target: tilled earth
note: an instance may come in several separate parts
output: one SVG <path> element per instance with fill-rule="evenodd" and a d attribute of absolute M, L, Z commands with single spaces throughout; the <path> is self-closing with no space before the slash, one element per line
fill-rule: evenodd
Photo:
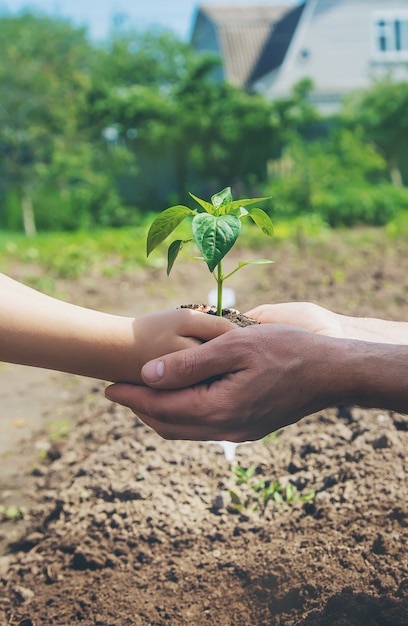
<path fill-rule="evenodd" d="M 391 412 L 337 406 L 307 418 L 264 441 L 238 447 L 234 464 L 227 461 L 219 445 L 197 442 L 164 441 L 123 407 L 109 404 L 103 397 L 103 383 L 89 381 L 88 393 L 74 387 L 70 427 L 63 437 L 49 439 L 41 458 L 27 457 L 24 480 L 29 509 L 22 520 L 0 526 L 5 548 L 0 560 L 0 624 L 20 625 L 181 626 L 217 625 L 222 626 L 406 626 L 408 622 L 408 497 L 407 478 L 408 417 Z M 379 230 L 347 246 L 340 238 L 277 247 L 274 254 L 276 266 L 244 270 L 233 285 L 245 301 L 243 310 L 263 301 L 312 300 L 344 313 L 408 319 L 408 242 L 385 242 Z M 60 286 L 71 300 L 112 311 L 118 299 L 129 313 L 133 299 L 149 293 L 148 311 L 162 306 L 165 291 L 167 307 L 194 296 L 194 289 L 206 287 L 197 263 L 174 269 L 178 294 L 164 282 L 159 283 L 160 269 L 108 280 L 97 289 L 85 290 L 81 284 L 67 283 Z M 234 467 L 251 468 L 246 476 L 247 484 L 239 484 Z M 279 482 L 279 494 L 267 500 L 267 488 Z M 25 446 L 44 439 L 45 433 L 39 430 Z M 270 255 L 251 251 L 240 259 Z M 8 499 L 12 501 L 13 478 L 8 479 Z M 21 475 L 14 480 L 21 490 Z"/>

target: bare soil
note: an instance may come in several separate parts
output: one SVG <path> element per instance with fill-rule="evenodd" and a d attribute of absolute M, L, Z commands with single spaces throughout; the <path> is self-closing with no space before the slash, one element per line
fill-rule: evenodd
<path fill-rule="evenodd" d="M 164 441 L 128 410 L 105 401 L 101 382 L 5 366 L 0 370 L 0 393 L 3 430 L 0 502 L 28 506 L 23 520 L 0 523 L 4 554 L 0 557 L 0 625 L 173 626 L 406 626 L 408 622 L 408 500 L 407 473 L 408 417 L 392 412 L 336 406 L 305 419 L 268 440 L 238 447 L 236 461 L 241 467 L 257 466 L 253 480 L 279 481 L 284 488 L 290 482 L 296 490 L 292 502 L 270 500 L 264 508 L 258 492 L 238 483 L 219 445 L 197 442 Z M 278 246 L 273 253 L 276 265 L 246 268 L 230 282 L 240 295 L 237 305 L 243 312 L 261 301 L 311 300 L 344 313 L 408 319 L 408 242 L 386 242 L 380 231 L 363 232 L 346 245 L 340 233 L 335 239 Z M 150 269 L 108 280 L 90 276 L 79 282 L 58 282 L 59 293 L 72 301 L 110 311 L 139 314 L 189 301 L 201 302 L 213 284 L 201 265 L 187 262 L 175 266 L 173 279 L 165 281 L 162 269 Z M 69 421 L 67 432 L 51 435 L 49 422 L 63 419 Z M 231 488 L 247 506 L 238 512 L 232 506 Z M 22 418 L 23 441 L 14 435 L 12 422 Z M 264 251 L 239 253 L 240 260 L 272 254 Z M 315 489 L 315 500 L 306 503 L 299 497 Z M 22 277 L 30 269 L 15 267 L 15 275 Z"/>

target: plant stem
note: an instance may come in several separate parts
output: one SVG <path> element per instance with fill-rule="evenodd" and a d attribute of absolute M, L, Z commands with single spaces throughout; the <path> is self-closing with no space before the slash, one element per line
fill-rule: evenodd
<path fill-rule="evenodd" d="M 222 273 L 222 263 L 221 261 L 218 263 L 217 270 L 217 316 L 222 316 L 222 294 L 224 277 Z"/>

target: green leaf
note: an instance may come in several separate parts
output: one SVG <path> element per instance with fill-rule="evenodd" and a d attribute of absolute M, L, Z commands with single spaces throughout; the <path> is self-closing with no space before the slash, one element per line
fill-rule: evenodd
<path fill-rule="evenodd" d="M 300 496 L 300 500 L 305 503 L 310 502 L 314 500 L 316 496 L 316 491 L 314 490 L 312 491 L 307 493 Z"/>
<path fill-rule="evenodd" d="M 215 268 L 233 246 L 238 237 L 241 227 L 241 222 L 237 216 L 233 215 L 222 215 L 217 217 L 206 213 L 196 215 L 193 219 L 192 224 L 193 237 L 196 243 L 199 248 L 210 271 L 213 272 Z"/>
<path fill-rule="evenodd" d="M 274 493 L 269 491 L 264 493 L 264 506 L 266 506 L 270 499 L 274 497 Z"/>
<path fill-rule="evenodd" d="M 253 491 L 257 492 L 261 491 L 265 489 L 265 479 L 262 479 L 257 482 L 258 483 L 252 484 L 251 489 L 252 487 Z"/>
<path fill-rule="evenodd" d="M 293 484 L 289 482 L 286 487 L 285 492 L 286 501 L 289 502 L 294 501 L 296 498 L 296 493 L 295 488 Z"/>
<path fill-rule="evenodd" d="M 192 240 L 174 240 L 168 249 L 167 277 L 170 273 L 170 272 L 178 255 L 184 244 Z"/>
<path fill-rule="evenodd" d="M 248 211 L 243 207 L 240 206 L 240 207 L 231 211 L 227 211 L 228 213 L 232 213 L 236 215 L 241 218 L 242 217 L 246 217 L 244 216 L 248 215 Z"/>
<path fill-rule="evenodd" d="M 172 233 L 175 228 L 189 215 L 195 215 L 195 212 L 183 205 L 176 205 L 165 210 L 157 216 L 151 225 L 147 237 L 147 256 Z"/>
<path fill-rule="evenodd" d="M 228 214 L 242 207 L 249 206 L 249 205 L 259 203 L 271 199 L 268 197 L 262 197 L 264 198 L 245 199 L 237 200 L 226 204 L 223 208 L 224 213 Z"/>
<path fill-rule="evenodd" d="M 234 490 L 230 489 L 229 492 L 231 499 L 232 504 L 237 505 L 241 505 L 242 503 L 240 498 L 238 494 Z"/>
<path fill-rule="evenodd" d="M 274 232 L 273 224 L 269 216 L 262 209 L 256 208 L 251 208 L 248 212 L 249 216 L 262 231 L 265 235 L 272 236 Z"/>
<path fill-rule="evenodd" d="M 214 214 L 215 213 L 214 206 L 210 203 L 203 200 L 199 198 L 193 194 L 189 192 L 189 194 L 206 212 L 210 214 Z"/>
<path fill-rule="evenodd" d="M 243 262 L 239 262 L 238 265 L 239 268 L 243 267 L 247 265 L 252 265 L 252 264 L 256 265 L 261 264 L 270 264 L 274 263 L 274 261 L 267 259 L 259 259 L 255 260 L 251 260 Z"/>
<path fill-rule="evenodd" d="M 227 205 L 232 203 L 233 199 L 230 186 L 221 191 L 216 194 L 212 196 L 211 201 L 213 205 L 214 206 L 218 209 L 222 206 Z"/>

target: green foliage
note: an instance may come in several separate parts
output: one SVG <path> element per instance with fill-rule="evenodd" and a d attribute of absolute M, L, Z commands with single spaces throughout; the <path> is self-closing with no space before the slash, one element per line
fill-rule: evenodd
<path fill-rule="evenodd" d="M 391 221 L 402 209 L 408 210 L 408 188 L 398 188 L 384 183 L 376 186 L 346 187 L 336 190 L 328 190 L 315 194 L 313 201 L 313 207 L 331 227 L 337 227 L 344 226 L 351 227 L 359 223 L 363 223 L 378 226 L 384 225 Z"/>
<path fill-rule="evenodd" d="M 248 484 L 250 480 L 254 475 L 257 468 L 257 465 L 252 465 L 247 468 L 242 467 L 238 465 L 232 468 L 234 473 L 237 484 Z"/>
<path fill-rule="evenodd" d="M 204 180 L 217 181 L 218 186 L 224 186 L 230 181 L 239 181 L 243 189 L 251 189 L 258 183 L 266 180 L 266 162 L 277 148 L 279 140 L 279 129 L 271 113 L 271 105 L 262 96 L 255 94 L 250 95 L 233 86 L 221 83 L 207 85 L 202 93 L 191 91 L 188 102 L 182 104 L 189 113 L 189 127 L 195 139 L 188 149 L 191 161 L 198 175 Z M 197 120 L 201 121 L 197 128 Z"/>
<path fill-rule="evenodd" d="M 92 288 L 97 281 L 106 276 L 113 277 L 125 272 L 134 272 L 148 264 L 161 270 L 166 267 L 166 259 L 158 257 L 146 259 L 145 245 L 148 230 L 154 217 L 150 213 L 139 226 L 130 228 L 98 229 L 90 233 L 82 231 L 74 232 L 38 234 L 35 238 L 28 239 L 21 233 L 10 233 L 0 230 L 0 272 L 12 274 L 18 266 L 26 283 L 44 292 L 60 297 L 64 297 L 64 284 L 59 278 L 77 279 Z M 274 233 L 274 245 L 297 245 L 300 238 L 307 245 L 317 245 L 327 251 L 333 248 L 337 235 L 328 228 L 317 215 L 306 215 L 287 220 L 281 219 L 276 225 Z M 395 240 L 408 237 L 408 210 L 400 212 L 385 228 L 367 229 L 359 229 L 357 241 L 354 231 L 344 230 L 341 235 L 342 241 L 347 245 L 352 247 L 363 244 L 380 245 L 389 238 L 395 246 Z M 263 247 L 264 236 L 256 226 L 248 224 L 241 232 L 237 246 L 247 251 L 252 249 L 259 251 Z M 191 227 L 187 220 L 177 228 L 183 239 L 187 238 Z M 274 442 L 279 433 L 266 438 L 265 443 Z"/>
<path fill-rule="evenodd" d="M 34 234 L 36 229 L 33 203 L 58 153 L 70 153 L 82 140 L 79 131 L 85 104 L 92 50 L 82 29 L 76 29 L 67 22 L 26 13 L 16 17 L 3 17 L 0 21 L 0 58 L 7 61 L 0 64 L 0 97 L 2 104 L 0 108 L 0 168 L 8 189 L 19 200 L 21 220 L 28 235 Z M 4 225 L 16 218 L 7 215 L 1 219 Z"/>
<path fill-rule="evenodd" d="M 273 225 L 267 214 L 259 208 L 244 208 L 253 204 L 267 200 L 267 198 L 259 198 L 234 201 L 231 192 L 231 188 L 227 187 L 211 197 L 211 204 L 190 193 L 201 209 L 194 210 L 182 205 L 170 207 L 156 217 L 149 230 L 147 237 L 147 256 L 174 231 L 181 222 L 188 216 L 193 216 L 191 224 L 193 239 L 181 240 L 177 239 L 170 244 L 168 251 L 167 275 L 169 275 L 178 254 L 184 244 L 194 240 L 200 251 L 211 273 L 217 269 L 217 274 L 213 274 L 218 286 L 217 315 L 222 316 L 222 291 L 224 281 L 244 266 L 253 263 L 272 263 L 265 259 L 254 261 L 240 262 L 234 270 L 228 274 L 224 276 L 221 262 L 236 242 L 241 230 L 241 220 L 246 217 L 250 217 L 263 233 L 269 236 L 273 236 Z"/>
<path fill-rule="evenodd" d="M 236 483 L 244 487 L 244 490 L 240 492 L 234 489 L 229 489 L 230 499 L 231 499 L 228 507 L 231 512 L 252 512 L 259 509 L 262 514 L 265 513 L 268 503 L 272 500 L 276 505 L 285 502 L 289 503 L 300 502 L 310 502 L 314 500 L 315 496 L 315 491 L 311 491 L 306 493 L 299 493 L 293 483 L 289 482 L 284 487 L 279 480 L 270 480 L 264 477 L 259 478 L 259 473 L 256 465 L 252 465 L 247 468 L 235 465 L 232 469 Z"/>
<path fill-rule="evenodd" d="M 350 98 L 341 116 L 330 122 L 321 118 L 308 100 L 313 85 L 310 80 L 298 82 L 289 97 L 271 103 L 259 94 L 249 93 L 220 80 L 220 59 L 214 55 L 196 54 L 191 47 L 167 31 L 116 31 L 103 46 L 90 43 L 83 28 L 76 28 L 66 20 L 26 11 L 16 16 L 3 15 L 0 24 L 0 134 L 0 228 L 27 232 L 82 229 L 138 224 L 139 212 L 156 210 L 169 205 L 185 205 L 189 198 L 187 190 L 194 187 L 203 195 L 233 183 L 241 196 L 262 195 L 274 197 L 274 215 L 295 217 L 314 213 L 334 226 L 366 221 L 381 225 L 405 204 L 405 196 L 388 190 L 386 184 L 390 178 L 395 185 L 402 183 L 401 167 L 408 142 L 408 83 L 386 78 Z M 239 225 L 234 218 L 216 220 L 224 236 Z M 185 239 L 173 242 L 169 256 L 173 264 Z M 211 230 L 211 219 L 204 216 L 196 236 Z M 253 210 L 251 217 L 261 228 L 264 217 Z M 206 261 L 216 260 L 213 252 Z M 213 241 L 214 252 L 220 243 Z"/>
<path fill-rule="evenodd" d="M 269 103 L 262 97 L 256 94 L 250 95 L 235 87 L 214 80 L 214 73 L 220 65 L 219 59 L 211 55 L 197 55 L 188 47 L 175 46 L 178 63 L 162 80 L 150 81 L 146 83 L 128 82 L 119 88 L 115 87 L 106 92 L 106 97 L 98 106 L 107 125 L 115 124 L 119 131 L 121 141 L 126 143 L 134 153 L 139 166 L 143 171 L 144 165 L 142 160 L 148 153 L 152 159 L 160 160 L 165 153 L 173 171 L 177 201 L 186 201 L 189 182 L 194 178 L 211 181 L 211 187 L 226 185 L 228 180 L 237 180 L 245 188 L 254 180 L 265 180 L 266 162 L 276 142 L 277 129 L 272 120 Z M 129 141 L 128 134 L 131 129 L 138 131 L 133 141 Z M 157 46 L 163 45 L 163 40 L 157 39 Z"/>
<path fill-rule="evenodd" d="M 310 133 L 320 120 L 320 117 L 316 109 L 309 103 L 308 98 L 313 88 L 313 82 L 309 79 L 304 79 L 295 84 L 289 97 L 275 100 L 272 104 L 272 115 L 275 128 L 278 130 L 279 144 L 280 149 L 292 141 Z"/>
<path fill-rule="evenodd" d="M 408 81 L 399 82 L 394 80 L 392 76 L 388 76 L 380 80 L 376 81 L 370 89 L 357 92 L 351 95 L 345 105 L 344 116 L 348 123 L 353 126 L 361 126 L 367 139 L 375 143 L 383 154 L 387 162 L 391 180 L 397 187 L 403 184 L 400 168 L 401 162 L 401 154 L 408 141 Z"/>
<path fill-rule="evenodd" d="M 6 506 L 0 504 L 0 522 L 14 521 L 18 521 L 24 517 L 26 513 L 26 508 L 13 505 Z"/>
<path fill-rule="evenodd" d="M 387 224 L 386 229 L 386 234 L 391 238 L 405 237 L 406 239 L 408 236 L 408 210 L 399 212 L 396 216 L 391 222 Z"/>
<path fill-rule="evenodd" d="M 385 160 L 372 144 L 363 141 L 362 131 L 343 129 L 332 131 L 327 139 L 309 143 L 294 141 L 289 145 L 280 161 L 271 168 L 272 181 L 264 190 L 274 198 L 274 214 L 292 216 L 304 213 L 317 214 L 331 227 L 352 226 L 358 223 L 384 225 L 406 206 L 407 194 L 405 189 L 396 189 L 387 182 L 387 172 Z"/>
<path fill-rule="evenodd" d="M 48 425 L 49 433 L 49 437 L 50 441 L 55 442 L 67 437 L 71 429 L 71 424 L 69 419 L 62 419 L 58 421 L 52 422 Z"/>
<path fill-rule="evenodd" d="M 109 90 L 113 84 L 125 87 L 140 85 L 147 86 L 169 86 L 173 85 L 182 79 L 187 71 L 186 66 L 187 60 L 191 52 L 190 46 L 179 39 L 172 32 L 153 29 L 142 31 L 129 30 L 125 32 L 114 33 L 104 46 L 96 51 L 97 57 L 93 76 L 94 90 L 93 94 L 95 98 L 100 96 L 100 90 L 104 88 Z"/>
<path fill-rule="evenodd" d="M 270 444 L 275 445 L 278 443 L 278 440 L 283 431 L 282 432 L 282 428 L 272 432 L 267 435 L 262 439 L 262 443 L 266 446 Z"/>
<path fill-rule="evenodd" d="M 144 250 L 147 227 L 143 224 L 137 227 L 117 229 L 100 229 L 90 233 L 83 231 L 60 233 L 48 233 L 40 234 L 29 240 L 18 234 L 1 234 L 0 239 L 0 271 L 7 271 L 7 265 L 16 261 L 30 265 L 34 263 L 41 268 L 42 275 L 46 274 L 46 278 L 28 277 L 28 283 L 49 293 L 54 289 L 53 278 L 78 278 L 82 276 L 102 276 L 107 273 L 111 276 L 145 265 L 146 261 Z"/>

